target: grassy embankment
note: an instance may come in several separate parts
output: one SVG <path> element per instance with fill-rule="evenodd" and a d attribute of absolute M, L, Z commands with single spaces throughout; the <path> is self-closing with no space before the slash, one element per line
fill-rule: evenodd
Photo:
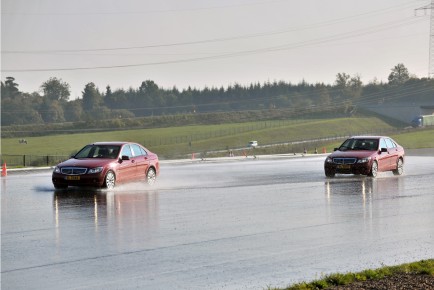
<path fill-rule="evenodd" d="M 428 275 L 434 276 L 434 259 L 430 259 L 394 266 L 387 266 L 373 270 L 371 269 L 356 273 L 347 273 L 343 274 L 337 273 L 325 276 L 318 280 L 310 282 L 304 282 L 295 284 L 286 288 L 267 288 L 270 290 L 307 290 L 326 289 L 329 287 L 341 285 L 348 285 L 354 282 L 361 281 L 366 281 L 386 278 L 393 275 L 400 274 L 405 274 Z"/>
<path fill-rule="evenodd" d="M 260 145 L 282 143 L 330 137 L 337 138 L 354 134 L 392 134 L 398 142 L 408 148 L 422 148 L 434 147 L 434 129 L 428 130 L 420 130 L 404 134 L 393 135 L 398 132 L 396 128 L 380 119 L 372 118 L 349 118 L 305 120 L 287 122 L 283 121 L 270 121 L 213 125 L 185 126 L 179 127 L 102 132 L 44 136 L 23 138 L 27 140 L 27 144 L 19 144 L 18 138 L 5 138 L 1 139 L 2 154 L 29 155 L 70 155 L 86 144 L 98 141 L 111 141 L 126 140 L 141 143 L 159 155 L 161 159 L 178 158 L 185 158 L 188 154 L 240 148 L 244 148 L 249 140 L 257 140 Z M 315 141 L 303 144 L 289 144 L 255 149 L 255 154 L 297 153 L 302 151 L 305 146 L 311 154 L 316 146 L 321 153 L 323 147 L 329 152 L 342 141 Z M 240 149 L 236 154 L 242 154 L 245 149 Z M 219 155 L 226 155 L 225 151 Z"/>

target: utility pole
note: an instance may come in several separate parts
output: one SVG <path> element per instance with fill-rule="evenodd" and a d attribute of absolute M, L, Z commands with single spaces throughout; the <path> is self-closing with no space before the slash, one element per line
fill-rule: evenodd
<path fill-rule="evenodd" d="M 428 10 L 429 12 L 430 10 L 430 30 L 429 51 L 429 64 L 428 77 L 433 77 L 434 79 L 434 0 L 431 0 L 431 3 L 425 6 L 415 9 L 415 14 L 419 11 L 424 11 L 425 16 Z"/>

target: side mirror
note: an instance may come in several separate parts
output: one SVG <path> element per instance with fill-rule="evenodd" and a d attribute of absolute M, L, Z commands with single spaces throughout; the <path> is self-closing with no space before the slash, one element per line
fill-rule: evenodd
<path fill-rule="evenodd" d="M 121 160 L 130 160 L 129 156 L 123 155 L 122 154 Z"/>
<path fill-rule="evenodd" d="M 337 151 L 338 149 L 339 148 L 334 148 L 334 151 Z"/>
<path fill-rule="evenodd" d="M 388 152 L 387 148 L 381 148 L 380 152 L 383 153 L 387 153 Z"/>

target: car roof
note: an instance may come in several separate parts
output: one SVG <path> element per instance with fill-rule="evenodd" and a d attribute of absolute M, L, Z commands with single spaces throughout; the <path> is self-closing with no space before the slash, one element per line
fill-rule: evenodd
<path fill-rule="evenodd" d="M 391 137 L 383 136 L 368 136 L 370 135 L 365 136 L 361 135 L 363 136 L 353 136 L 348 139 L 378 139 L 385 138 L 389 138 Z"/>
<path fill-rule="evenodd" d="M 96 142 L 89 144 L 92 145 L 116 145 L 133 144 L 137 144 L 133 142 L 123 141 L 109 141 L 107 142 Z"/>

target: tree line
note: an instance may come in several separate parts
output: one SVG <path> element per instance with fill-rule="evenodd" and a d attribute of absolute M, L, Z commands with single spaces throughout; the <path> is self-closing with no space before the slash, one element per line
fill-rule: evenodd
<path fill-rule="evenodd" d="M 418 78 L 410 74 L 404 64 L 399 64 L 392 68 L 387 82 L 372 81 L 364 86 L 359 75 L 351 75 L 344 73 L 338 73 L 333 84 L 316 83 L 310 84 L 304 81 L 294 84 L 284 81 L 253 83 L 244 86 L 236 83 L 227 87 L 215 87 L 199 89 L 189 87 L 180 91 L 175 87 L 168 89 L 161 88 L 153 80 L 144 80 L 138 88 L 112 90 L 109 85 L 102 91 L 91 82 L 85 85 L 80 98 L 70 101 L 70 85 L 61 79 L 53 77 L 43 83 L 38 92 L 29 93 L 20 91 L 19 86 L 14 77 L 7 77 L 1 84 L 1 126 L 36 124 L 50 124 L 68 122 L 86 122 L 90 124 L 95 121 L 106 120 L 115 121 L 119 123 L 139 117 L 181 115 L 191 114 L 239 111 L 284 109 L 297 113 L 309 111 L 334 110 L 338 108 L 346 112 L 350 112 L 359 105 L 396 100 L 411 102 L 433 100 L 434 92 L 434 80 L 430 78 Z"/>

